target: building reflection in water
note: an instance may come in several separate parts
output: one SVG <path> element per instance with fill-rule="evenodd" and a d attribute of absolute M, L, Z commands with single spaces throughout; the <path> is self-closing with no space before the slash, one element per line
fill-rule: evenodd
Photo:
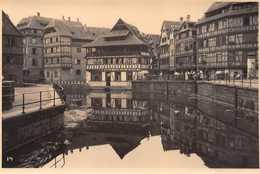
<path fill-rule="evenodd" d="M 91 107 L 92 109 L 88 112 L 88 116 L 86 120 L 82 121 L 79 126 L 66 133 L 71 136 L 68 137 L 71 143 L 68 146 L 67 150 L 80 149 L 86 147 L 100 145 L 110 144 L 115 151 L 122 160 L 125 155 L 131 151 L 139 145 L 141 140 L 149 136 L 150 119 L 150 115 L 147 101 L 142 101 L 132 100 L 132 95 L 130 91 L 118 92 L 118 91 L 106 93 L 102 93 L 99 91 L 92 91 L 86 98 L 86 106 L 87 108 Z"/>
<path fill-rule="evenodd" d="M 44 154 L 42 158 L 38 158 L 41 152 L 45 152 L 46 146 L 41 147 L 28 153 L 24 153 L 23 160 L 15 166 L 26 167 L 39 167 L 44 165 L 47 167 L 63 167 L 66 163 L 66 155 L 72 155 L 75 150 L 80 152 L 84 149 L 89 150 L 90 146 L 110 145 L 121 159 L 123 160 L 126 155 L 141 145 L 141 141 L 146 138 L 148 139 L 154 136 L 161 136 L 161 142 L 164 153 L 175 150 L 179 151 L 179 155 L 184 155 L 191 158 L 191 154 L 199 156 L 206 166 L 212 168 L 259 168 L 258 148 L 259 144 L 258 137 L 258 115 L 247 111 L 235 110 L 227 106 L 205 100 L 187 97 L 178 95 L 167 97 L 149 96 L 141 95 L 127 91 L 113 91 L 109 92 L 99 91 L 83 92 L 75 91 L 71 93 L 67 92 L 68 108 L 65 113 L 65 128 L 61 135 L 61 141 L 65 140 L 64 143 L 59 145 L 57 150 Z M 39 143 L 44 144 L 51 140 L 43 140 Z M 34 160 L 29 157 L 36 154 Z M 52 143 L 58 142 L 56 138 Z M 71 122 L 76 123 L 72 127 Z M 36 158 L 39 162 L 35 163 Z M 175 160 L 179 158 L 177 155 Z M 44 160 L 47 156 L 48 160 Z"/>
<path fill-rule="evenodd" d="M 191 153 L 196 153 L 204 162 L 207 167 L 217 168 L 221 167 L 226 168 L 259 168 L 258 143 L 258 138 L 257 119 L 254 121 L 246 116 L 238 116 L 246 118 L 243 120 L 236 121 L 237 115 L 239 113 L 234 114 L 233 121 L 233 125 L 230 120 L 222 120 L 220 119 L 230 117 L 230 112 L 223 112 L 220 117 L 216 118 L 206 114 L 201 110 L 196 109 L 187 105 L 173 104 L 157 102 L 158 113 L 161 118 L 161 133 L 164 150 L 173 149 L 177 147 L 180 149 L 180 153 L 189 157 Z M 250 121 L 253 128 L 256 128 L 252 132 L 252 128 L 246 129 L 245 125 L 249 126 Z M 216 106 L 209 104 L 206 106 L 208 110 Z"/>

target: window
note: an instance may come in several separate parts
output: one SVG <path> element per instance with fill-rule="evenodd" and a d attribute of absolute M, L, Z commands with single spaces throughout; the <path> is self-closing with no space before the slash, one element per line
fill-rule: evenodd
<path fill-rule="evenodd" d="M 16 58 L 14 57 L 6 57 L 6 63 L 11 64 L 16 64 Z"/>
<path fill-rule="evenodd" d="M 132 79 L 132 72 L 130 71 L 131 72 L 126 72 L 127 80 L 127 81 L 131 81 Z"/>
<path fill-rule="evenodd" d="M 229 44 L 234 44 L 236 39 L 235 40 L 235 35 L 230 35 L 229 38 Z"/>
<path fill-rule="evenodd" d="M 121 81 L 121 72 L 115 72 L 115 81 Z"/>
<path fill-rule="evenodd" d="M 77 53 L 81 53 L 81 48 L 77 48 Z"/>
<path fill-rule="evenodd" d="M 37 29 L 33 29 L 33 33 L 37 33 Z"/>
<path fill-rule="evenodd" d="M 36 48 L 32 48 L 32 54 L 35 55 L 36 55 Z"/>
<path fill-rule="evenodd" d="M 50 72 L 48 70 L 47 72 L 47 78 L 51 77 L 50 76 Z"/>
<path fill-rule="evenodd" d="M 208 40 L 206 39 L 207 40 L 203 40 L 203 46 L 204 48 L 208 47 Z"/>
<path fill-rule="evenodd" d="M 57 78 L 57 71 L 54 72 L 54 77 Z"/>
<path fill-rule="evenodd" d="M 121 99 L 114 99 L 115 103 L 115 108 L 121 108 Z"/>
<path fill-rule="evenodd" d="M 75 65 L 80 65 L 81 63 L 80 59 L 75 59 L 74 61 Z"/>
<path fill-rule="evenodd" d="M 102 81 L 102 73 L 100 72 L 91 72 L 91 81 Z"/>
<path fill-rule="evenodd" d="M 57 38 L 56 36 L 56 42 L 60 41 L 59 40 L 58 36 Z"/>
<path fill-rule="evenodd" d="M 34 38 L 32 38 L 31 42 L 32 44 L 36 44 L 36 39 Z"/>
<path fill-rule="evenodd" d="M 81 75 L 81 71 L 80 70 L 76 70 L 76 75 Z"/>
<path fill-rule="evenodd" d="M 32 66 L 37 66 L 38 62 L 37 64 L 37 59 L 32 59 Z"/>
<path fill-rule="evenodd" d="M 218 30 L 219 28 L 218 22 L 214 23 L 214 30 Z"/>
<path fill-rule="evenodd" d="M 250 18 L 248 17 L 244 17 L 243 20 L 243 24 L 244 26 L 249 25 L 250 25 Z"/>
<path fill-rule="evenodd" d="M 15 46 L 16 42 L 16 39 L 14 38 L 8 38 L 7 46 L 13 46 L 11 47 Z"/>
<path fill-rule="evenodd" d="M 96 109 L 98 109 L 102 107 L 102 98 L 91 98 L 91 106 Z"/>

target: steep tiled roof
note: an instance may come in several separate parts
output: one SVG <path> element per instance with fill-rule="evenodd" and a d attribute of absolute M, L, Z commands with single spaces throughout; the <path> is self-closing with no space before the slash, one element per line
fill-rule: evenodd
<path fill-rule="evenodd" d="M 85 31 L 84 27 L 83 26 L 80 22 L 69 21 L 54 19 L 46 26 L 45 30 L 46 29 L 51 28 L 55 28 L 56 31 L 58 35 L 69 36 L 71 36 L 73 40 L 74 39 L 83 39 L 94 40 L 94 35 L 93 37 L 92 33 Z"/>
<path fill-rule="evenodd" d="M 129 32 L 129 30 L 113 30 L 115 31 L 108 32 L 104 37 L 108 38 L 109 37 L 116 37 L 123 36 L 127 36 Z"/>
<path fill-rule="evenodd" d="M 95 47 L 110 46 L 129 45 L 146 45 L 149 43 L 141 35 L 138 29 L 134 26 L 126 23 L 121 19 L 120 18 L 108 34 L 107 32 L 106 36 L 102 36 L 99 37 L 92 42 L 87 44 L 83 45 L 83 47 Z M 126 37 L 124 40 L 117 40 L 109 41 L 105 40 L 106 37 L 107 36 L 112 35 L 118 35 L 118 34 L 122 35 L 123 32 Z M 129 34 L 125 35 L 127 29 L 128 32 L 129 30 Z M 117 28 L 120 26 L 123 28 L 121 30 Z"/>
<path fill-rule="evenodd" d="M 237 10 L 232 10 L 232 8 L 230 8 L 224 13 L 223 13 L 209 17 L 206 18 L 206 16 L 204 13 L 203 17 L 194 25 L 199 25 L 210 21 L 217 20 L 224 17 L 231 16 L 244 15 L 242 14 L 256 13 L 258 12 L 258 8 L 256 7 L 254 8 L 248 8 Z M 213 6 L 213 8 L 209 8 L 209 10 L 205 13 L 212 12 L 214 8 L 215 11 L 216 10 L 218 9 L 229 5 L 240 4 L 239 2 L 234 2 L 230 3 L 219 3 L 218 6 L 219 4 L 218 8 Z M 246 2 L 242 2 L 240 3 L 244 3 Z M 214 6 L 214 3 L 213 4 Z"/>
<path fill-rule="evenodd" d="M 40 29 L 44 29 L 52 19 L 53 18 L 49 18 L 38 16 L 28 16 L 30 17 L 23 18 L 17 25 L 17 27 L 19 30 L 27 28 Z"/>
<path fill-rule="evenodd" d="M 96 39 L 97 38 L 101 36 L 104 35 L 110 31 L 112 29 L 107 28 L 95 27 L 85 27 L 85 30 L 91 33 L 93 33 L 93 35 Z"/>
<path fill-rule="evenodd" d="M 150 34 L 148 34 L 156 45 L 159 45 L 160 43 L 160 35 Z"/>
<path fill-rule="evenodd" d="M 190 29 L 194 31 L 196 31 L 196 28 L 194 26 L 196 22 L 190 21 L 184 21 L 177 32 L 177 33 L 182 32 L 183 32 Z M 188 24 L 188 28 L 184 29 L 183 30 L 183 25 L 186 25 L 184 24 Z"/>
<path fill-rule="evenodd" d="M 23 37 L 23 34 L 19 32 L 17 28 L 15 27 L 7 14 L 5 14 L 2 10 L 2 34 L 5 35 L 5 34 L 8 35 L 12 35 L 19 36 Z"/>
<path fill-rule="evenodd" d="M 167 20 L 163 21 L 163 25 L 164 24 L 166 29 L 169 29 L 171 26 L 175 28 L 176 26 L 177 28 L 180 27 L 181 23 L 180 25 L 180 22 L 176 21 L 165 21 Z"/>
<path fill-rule="evenodd" d="M 232 3 L 230 2 L 214 2 L 209 8 L 206 12 L 206 13 L 211 12 L 224 7 L 229 5 L 230 4 Z"/>

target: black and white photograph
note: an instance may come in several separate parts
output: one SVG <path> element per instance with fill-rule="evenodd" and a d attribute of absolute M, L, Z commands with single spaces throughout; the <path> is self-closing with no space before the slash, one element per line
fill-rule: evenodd
<path fill-rule="evenodd" d="M 83 173 L 89 171 L 116 170 L 145 172 L 150 171 L 173 172 L 178 170 L 199 173 L 205 170 L 211 173 L 222 172 L 228 169 L 235 173 L 245 171 L 259 173 L 259 132 L 258 71 L 258 1 L 244 1 L 184 0 L 180 1 L 166 0 L 47 0 L 14 0 L 6 1 L 0 0 L 2 20 L 1 49 L 2 78 L 1 165 L 3 173 L 13 169 L 37 168 L 63 172 L 81 169 Z"/>

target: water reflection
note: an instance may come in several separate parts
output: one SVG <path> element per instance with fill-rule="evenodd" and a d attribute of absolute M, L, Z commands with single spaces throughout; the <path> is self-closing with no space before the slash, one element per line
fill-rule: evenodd
<path fill-rule="evenodd" d="M 26 162 L 21 160 L 10 167 L 72 167 L 73 156 L 77 157 L 81 156 L 81 160 L 76 162 L 80 165 L 91 167 L 102 167 L 106 164 L 98 161 L 109 160 L 110 166 L 129 167 L 137 161 L 144 158 L 142 165 L 145 166 L 145 163 L 150 163 L 151 167 L 158 167 L 162 164 L 160 160 L 169 161 L 171 168 L 190 166 L 187 161 L 191 160 L 200 167 L 219 168 L 258 168 L 259 159 L 258 154 L 258 114 L 247 111 L 239 111 L 219 103 L 215 103 L 202 99 L 198 99 L 193 96 L 154 94 L 138 93 L 127 91 L 113 91 L 109 92 L 99 91 L 83 92 L 85 91 L 67 91 L 68 108 L 65 113 L 64 125 L 65 127 L 60 136 L 64 137 L 58 151 L 50 158 L 40 165 L 29 163 L 32 165 L 26 165 L 33 153 L 41 153 L 46 146 L 43 145 L 36 150 L 27 152 Z M 151 152 L 156 151 L 156 156 L 155 154 L 148 157 L 143 148 L 149 143 L 153 143 L 147 151 Z M 111 155 L 111 151 L 110 146 L 114 152 L 121 161 L 113 161 Z M 42 139 L 41 143 L 51 142 L 54 143 L 58 141 Z M 89 154 L 94 153 L 97 159 L 93 156 L 86 155 L 86 151 Z M 182 159 L 183 164 L 178 166 L 178 160 Z M 109 157 L 104 155 L 109 153 Z M 162 151 L 157 150 L 161 147 Z M 39 154 L 36 158 L 40 159 Z M 155 144 L 159 143 L 160 147 Z"/>

